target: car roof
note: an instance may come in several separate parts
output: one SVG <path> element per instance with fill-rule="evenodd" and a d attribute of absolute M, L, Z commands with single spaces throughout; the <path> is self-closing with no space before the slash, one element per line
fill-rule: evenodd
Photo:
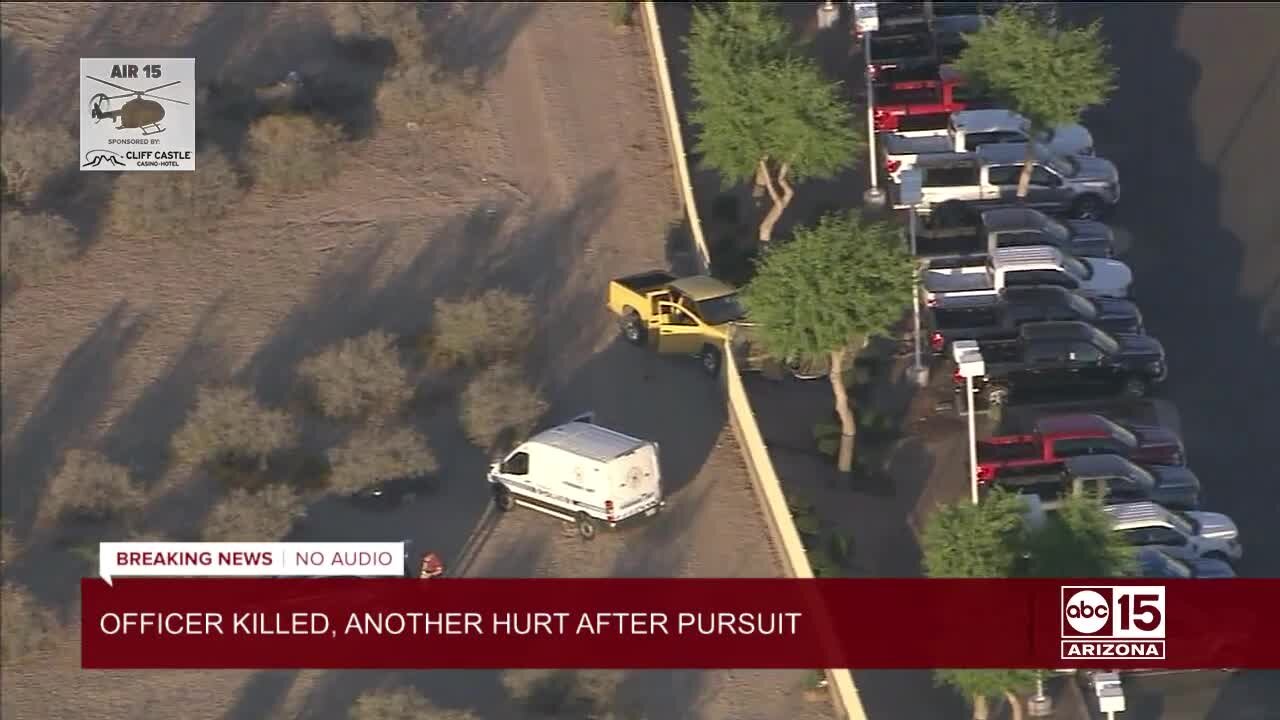
<path fill-rule="evenodd" d="M 691 276 L 678 279 L 670 283 L 671 288 L 695 301 L 705 300 L 724 296 L 736 292 L 736 288 L 720 280 L 707 276 Z"/>
<path fill-rule="evenodd" d="M 1149 501 L 1140 502 L 1115 504 L 1106 506 L 1102 509 L 1110 518 L 1114 529 L 1124 529 L 1132 527 L 1141 527 L 1153 524 L 1168 524 L 1170 512 L 1156 503 Z"/>
<path fill-rule="evenodd" d="M 1024 246 L 1000 247 L 993 254 L 992 259 L 1001 264 L 1026 263 L 1049 263 L 1057 265 L 1063 262 L 1063 252 L 1055 247 L 1047 245 Z"/>
<path fill-rule="evenodd" d="M 1097 455 L 1084 455 L 1071 457 L 1064 460 L 1064 464 L 1069 472 L 1073 475 L 1084 477 L 1099 476 L 1129 476 L 1131 464 L 1125 457 L 1109 454 L 1099 454 Z"/>
<path fill-rule="evenodd" d="M 1021 116 L 1011 111 L 1003 109 L 956 110 L 952 118 L 954 125 L 968 133 L 977 133 L 1018 129 L 1026 122 Z"/>
<path fill-rule="evenodd" d="M 992 164 L 1021 164 L 1025 161 L 1026 153 L 1026 143 L 994 143 L 980 146 L 977 150 L 977 155 L 982 161 Z M 1043 149 L 1036 146 L 1036 161 L 1044 161 Z"/>
<path fill-rule="evenodd" d="M 1045 225 L 1045 215 L 1039 211 L 1032 208 L 1011 207 L 987 210 L 981 213 L 982 224 L 987 230 L 992 231 L 1038 229 Z"/>
<path fill-rule="evenodd" d="M 632 437 L 594 424 L 579 421 L 565 424 L 542 432 L 530 438 L 529 442 L 557 448 L 575 455 L 599 462 L 606 462 L 629 453 L 645 445 L 647 441 Z"/>
<path fill-rule="evenodd" d="M 1106 430 L 1110 429 L 1106 420 L 1096 414 L 1088 413 L 1067 413 L 1044 416 L 1037 419 L 1034 424 L 1038 431 L 1045 434 L 1049 434 Z"/>
<path fill-rule="evenodd" d="M 1052 321 L 1050 322 L 1041 322 L 1027 323 L 1021 326 L 1020 333 L 1022 338 L 1028 340 L 1053 339 L 1088 339 L 1091 335 L 1093 328 L 1086 323 L 1077 321 Z"/>

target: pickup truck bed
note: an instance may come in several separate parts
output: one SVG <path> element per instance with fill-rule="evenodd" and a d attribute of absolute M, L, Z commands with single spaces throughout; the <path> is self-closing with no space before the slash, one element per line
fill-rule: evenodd
<path fill-rule="evenodd" d="M 909 136 L 897 134 L 884 135 L 881 140 L 885 153 L 890 156 L 907 155 L 914 155 L 955 152 L 955 142 L 950 133 Z"/>
<path fill-rule="evenodd" d="M 936 294 L 943 293 L 975 292 L 985 290 L 994 290 L 994 285 L 989 270 L 985 264 L 977 265 L 966 264 L 959 266 L 948 267 L 950 258 L 930 263 L 923 273 L 922 284 L 927 292 Z M 957 265 L 966 261 L 956 260 Z"/>
<path fill-rule="evenodd" d="M 616 279 L 614 282 L 629 290 L 641 295 L 669 284 L 676 279 L 672 274 L 662 271 L 650 271 Z"/>

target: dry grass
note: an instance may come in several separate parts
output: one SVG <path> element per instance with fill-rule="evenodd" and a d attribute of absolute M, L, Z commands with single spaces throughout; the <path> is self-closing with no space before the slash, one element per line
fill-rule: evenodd
<path fill-rule="evenodd" d="M 471 381 L 463 392 L 461 421 L 468 438 L 478 447 L 489 450 L 518 438 L 526 437 L 547 409 L 549 405 L 537 389 L 530 385 L 520 367 L 504 361 L 486 368 Z"/>
<path fill-rule="evenodd" d="M 617 691 L 623 676 L 623 672 L 606 670 L 511 670 L 503 673 L 501 680 L 508 693 L 533 714 L 548 717 L 590 717 L 605 720 L 637 717 L 614 708 Z"/>
<path fill-rule="evenodd" d="M 509 359 L 526 351 L 533 342 L 535 324 L 531 300 L 527 297 L 496 289 L 476 296 L 456 301 L 436 300 L 433 332 L 424 338 L 423 343 L 433 362 L 444 365 L 488 362 Z"/>
<path fill-rule="evenodd" d="M 410 429 L 387 431 L 376 429 L 366 429 L 354 433 L 342 446 L 329 450 L 328 455 L 331 468 L 329 479 L 330 486 L 338 493 L 353 494 L 379 481 L 421 475 L 434 472 L 438 466 L 434 455 L 421 435 Z"/>
<path fill-rule="evenodd" d="M 298 376 L 306 384 L 321 410 L 329 417 L 338 418 L 364 417 L 373 414 L 391 414 L 400 410 L 413 394 L 406 371 L 399 360 L 393 337 L 385 332 L 375 331 L 358 338 L 344 340 L 337 345 L 305 360 L 299 365 Z"/>
<path fill-rule="evenodd" d="M 446 78 L 429 64 L 400 64 L 391 69 L 376 91 L 374 100 L 380 122 L 390 125 L 456 125 L 468 120 L 480 108 L 477 99 L 462 89 L 466 81 L 454 82 Z"/>
<path fill-rule="evenodd" d="M 208 150 L 196 157 L 196 170 L 191 172 L 125 172 L 114 182 L 108 221 L 113 230 L 132 236 L 167 235 L 174 238 L 207 232 L 230 209 L 236 206 L 243 194 L 241 178 L 225 154 L 217 150 Z"/>
<path fill-rule="evenodd" d="M 41 649 L 49 644 L 53 633 L 57 627 L 56 619 L 50 611 L 42 607 L 30 592 L 16 583 L 5 583 L 0 591 L 0 657 L 5 665 L 12 665 L 34 651 Z"/>
<path fill-rule="evenodd" d="M 295 420 L 283 412 L 262 407 L 247 389 L 236 387 L 204 387 L 199 390 L 195 406 L 188 416 L 184 425 L 173 437 L 172 445 L 175 455 L 182 461 L 195 464 L 226 461 L 261 460 L 272 452 L 294 445 L 298 431 Z"/>
<path fill-rule="evenodd" d="M 5 211 L 0 217 L 0 283 L 6 285 L 39 282 L 55 274 L 78 253 L 78 240 L 75 228 L 65 219 L 57 215 L 47 213 L 31 214 L 15 211 Z"/>
<path fill-rule="evenodd" d="M 103 519 L 125 516 L 140 509 L 147 502 L 144 490 L 131 479 L 128 469 L 111 462 L 100 453 L 86 450 L 70 450 L 62 467 L 52 481 L 48 490 L 47 501 L 55 515 L 72 515 L 84 518 Z"/>
<path fill-rule="evenodd" d="M 296 521 L 305 514 L 305 506 L 301 497 L 291 488 L 281 485 L 269 485 L 256 492 L 240 489 L 233 490 L 210 510 L 203 529 L 203 540 L 214 542 L 255 542 L 278 541 L 287 536 Z"/>
<path fill-rule="evenodd" d="M 29 202 L 41 191 L 49 180 L 63 173 L 75 171 L 78 165 L 78 144 L 76 136 L 69 129 L 8 121 L 0 131 L 0 168 L 3 172 L 6 191 L 20 201 Z"/>
<path fill-rule="evenodd" d="M 338 154 L 341 132 L 336 126 L 321 122 L 306 115 L 295 114 L 291 115 L 270 115 L 257 119 L 249 129 L 247 156 L 255 185 L 269 192 L 296 193 L 317 188 L 329 180 L 338 171 Z"/>
<path fill-rule="evenodd" d="M 363 692 L 354 702 L 349 713 L 350 720 L 480 720 L 480 716 L 470 710 L 446 709 L 437 706 L 416 690 L 409 688 L 386 688 Z"/>

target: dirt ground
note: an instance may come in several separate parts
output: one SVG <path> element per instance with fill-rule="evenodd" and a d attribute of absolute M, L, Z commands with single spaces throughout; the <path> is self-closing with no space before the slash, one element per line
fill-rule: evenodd
<path fill-rule="evenodd" d="M 206 238 L 124 238 L 102 230 L 106 177 L 61 203 L 85 236 L 87 251 L 56 278 L 20 289 L 2 308 L 4 514 L 31 548 L 8 572 L 71 620 L 55 647 L 3 672 L 1 714 L 11 718 L 196 719 L 340 718 L 360 690 L 410 681 L 449 707 L 474 706 L 486 719 L 524 716 L 510 698 L 522 681 L 492 673 L 290 672 L 83 672 L 79 667 L 73 583 L 84 569 L 37 520 L 48 480 L 68 448 L 97 446 L 148 484 L 161 524 L 178 528 L 198 524 L 211 498 L 183 469 L 168 465 L 166 449 L 201 383 L 227 378 L 247 382 L 270 404 L 285 401 L 297 360 L 338 339 L 378 328 L 409 334 L 428 325 L 432 300 L 495 286 L 531 293 L 542 310 L 538 345 L 529 358 L 559 417 L 593 408 L 601 422 L 661 442 L 671 510 L 655 524 L 583 545 L 544 516 L 515 514 L 499 522 L 477 553 L 472 573 L 517 576 L 749 576 L 774 574 L 776 564 L 717 390 L 692 365 L 654 358 L 619 343 L 601 300 L 608 277 L 668 264 L 667 229 L 680 214 L 641 31 L 615 31 L 604 4 L 442 4 L 430 10 L 428 54 L 440 67 L 474 82 L 476 105 L 445 123 L 373 130 L 367 108 L 352 106 L 340 174 L 323 190 L 295 196 L 252 194 Z M 73 121 L 79 56 L 196 56 L 198 77 L 258 84 L 272 81 L 288 69 L 324 73 L 338 49 L 318 4 L 4 4 L 3 109 L 17 118 Z M 428 502 L 375 518 L 329 503 L 312 509 L 298 539 L 404 539 L 452 553 L 460 549 L 484 509 L 483 456 L 463 441 L 451 403 L 427 397 L 418 422 L 442 460 L 445 488 Z M 639 672 L 616 678 L 616 695 L 654 718 L 750 719 L 828 717 L 830 708 L 801 699 L 804 672 Z"/>

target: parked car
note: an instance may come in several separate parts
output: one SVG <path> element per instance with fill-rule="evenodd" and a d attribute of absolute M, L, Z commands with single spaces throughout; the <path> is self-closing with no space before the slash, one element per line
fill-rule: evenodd
<path fill-rule="evenodd" d="M 956 71 L 946 66 L 940 66 L 936 74 L 930 69 L 924 78 L 904 78 L 899 75 L 892 76 L 892 81 L 876 84 L 873 88 L 873 123 L 877 133 L 926 130 L 946 127 L 952 112 L 963 110 L 990 107 L 992 103 L 968 86 Z"/>
<path fill-rule="evenodd" d="M 990 144 L 1039 142 L 1050 151 L 1061 156 L 1094 155 L 1094 142 L 1091 134 L 1085 127 L 1075 124 L 1062 125 L 1040 134 L 1034 134 L 1029 120 L 1014 112 L 1002 109 L 960 110 L 950 115 L 947 127 L 935 130 L 924 130 L 886 134 L 877 139 L 883 169 L 896 182 L 902 171 L 914 167 L 919 158 L 932 155 L 966 153 Z"/>
<path fill-rule="evenodd" d="M 654 516 L 664 505 L 658 443 L 629 436 L 582 419 L 578 419 L 535 435 L 491 465 L 488 474 L 495 505 L 500 511 L 507 512 L 521 506 L 573 523 L 584 538 L 594 538 L 600 524 L 612 528 L 636 519 Z"/>
<path fill-rule="evenodd" d="M 985 363 L 985 374 L 973 380 L 973 390 L 990 406 L 1000 406 L 1051 391 L 1068 392 L 1074 397 L 1119 395 L 1134 399 L 1146 396 L 1155 385 L 1165 380 L 1168 373 L 1163 346 L 1156 339 L 1142 335 L 1110 335 L 1085 323 L 1073 322 L 1046 322 L 1023 324 L 1017 340 L 977 341 Z M 963 394 L 966 382 L 957 369 L 952 377 L 956 392 Z"/>
<path fill-rule="evenodd" d="M 1122 423 L 1094 413 L 1066 413 L 1043 416 L 1037 419 L 1027 433 L 993 436 L 977 442 L 978 474 L 980 480 L 998 478 L 1005 470 L 1026 468 L 1033 470 L 1059 464 L 1065 459 L 1083 456 L 1116 456 L 1142 462 L 1170 465 L 1185 465 L 1184 444 L 1177 434 L 1163 427 Z M 1188 480 L 1169 479 L 1174 483 L 1181 484 L 1195 479 L 1192 474 Z"/>
<path fill-rule="evenodd" d="M 1001 143 L 980 146 L 975 152 L 922 156 L 915 165 L 922 171 L 922 199 L 916 207 L 919 212 L 930 213 L 945 205 L 970 205 L 980 209 L 1014 206 L 1032 207 L 1053 214 L 1062 214 L 1081 219 L 1098 219 L 1118 203 L 1120 198 L 1120 178 L 1116 166 L 1103 158 L 1079 155 L 1060 157 L 1039 143 L 1032 144 L 1031 152 L 1035 158 L 1028 193 L 1024 198 L 1017 198 L 1017 188 L 1028 151 L 1026 144 Z M 893 207 L 904 210 L 910 208 L 897 197 Z"/>
<path fill-rule="evenodd" d="M 1078 321 L 1087 323 L 1112 334 L 1145 334 L 1142 312 L 1133 301 L 1111 298 L 1093 298 L 1056 286 L 1028 286 L 1024 287 L 1007 287 L 997 295 L 944 300 L 927 307 L 924 322 L 929 329 L 928 344 L 933 353 L 942 354 L 955 340 L 1010 339 L 1016 337 L 1020 327 L 1031 322 L 1060 321 Z"/>
<path fill-rule="evenodd" d="M 1167 549 L 1158 547 L 1140 547 L 1136 552 L 1136 576 L 1153 579 L 1228 579 L 1236 577 L 1236 572 L 1229 563 L 1219 560 L 1194 557 L 1183 559 L 1178 558 Z"/>
<path fill-rule="evenodd" d="M 989 485 L 1022 494 L 1034 494 L 1043 502 L 1050 504 L 1071 493 L 1085 493 L 1104 498 L 1107 503 L 1122 503 L 1149 500 L 1175 510 L 1196 510 L 1200 502 L 1200 486 L 1198 478 L 1187 467 L 1171 466 L 1141 466 L 1119 455 L 1079 455 L 1048 463 L 1011 467 L 1009 472 L 999 472 Z"/>
<path fill-rule="evenodd" d="M 1120 533 L 1131 544 L 1138 547 L 1168 548 L 1184 556 L 1211 559 L 1232 563 L 1238 562 L 1244 554 L 1236 524 L 1226 515 L 1200 511 L 1176 512 L 1149 501 L 1139 502 L 1111 505 L 1104 508 L 1104 512 L 1109 516 L 1113 530 Z"/>
<path fill-rule="evenodd" d="M 1060 221 L 1037 210 L 1026 207 L 1004 207 L 973 213 L 973 222 L 947 225 L 938 222 L 916 229 L 916 255 L 930 256 L 988 252 L 1000 247 L 1050 245 L 1077 257 L 1113 258 L 1115 254 L 1115 237 L 1112 229 L 1102 222 L 1083 220 Z"/>
<path fill-rule="evenodd" d="M 924 266 L 920 282 L 926 305 L 937 305 L 940 301 L 968 297 L 997 296 L 1009 287 L 1052 285 L 1065 288 L 1091 297 L 1130 298 L 1133 293 L 1133 273 L 1126 263 L 1106 258 L 1077 258 L 1051 246 L 1000 247 L 989 253 L 930 259 Z"/>

